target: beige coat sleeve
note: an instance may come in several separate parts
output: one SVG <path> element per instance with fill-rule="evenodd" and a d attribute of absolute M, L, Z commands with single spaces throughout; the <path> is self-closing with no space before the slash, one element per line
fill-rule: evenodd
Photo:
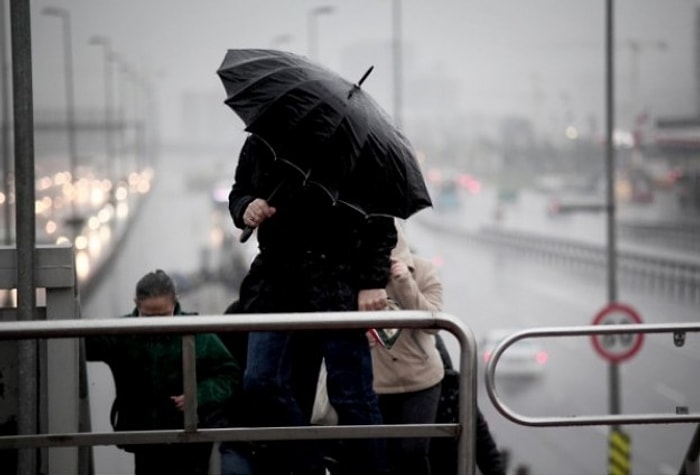
<path fill-rule="evenodd" d="M 436 270 L 433 264 L 429 261 L 417 256 L 413 256 L 413 272 L 399 278 L 392 278 L 387 288 L 388 296 L 396 301 L 403 310 L 417 310 L 438 311 L 442 311 L 443 291 L 443 287 Z"/>

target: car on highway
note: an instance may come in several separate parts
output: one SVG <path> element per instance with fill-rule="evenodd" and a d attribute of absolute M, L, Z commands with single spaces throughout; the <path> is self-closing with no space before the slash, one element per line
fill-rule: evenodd
<path fill-rule="evenodd" d="M 576 213 L 602 213 L 606 211 L 607 207 L 605 197 L 597 195 L 582 195 L 559 195 L 551 197 L 547 203 L 546 208 L 546 212 L 548 216 L 553 218 Z"/>
<path fill-rule="evenodd" d="M 496 366 L 495 375 L 510 377 L 536 377 L 542 374 L 549 359 L 549 354 L 541 345 L 537 339 L 527 338 L 518 341 L 507 348 L 501 355 Z M 499 328 L 487 332 L 479 344 L 479 348 L 484 368 L 490 360 L 497 346 L 508 337 L 518 332 L 518 329 Z"/>
<path fill-rule="evenodd" d="M 453 210 L 459 208 L 461 204 L 460 190 L 456 181 L 452 180 L 446 180 L 438 185 L 435 197 L 435 208 L 439 211 Z"/>

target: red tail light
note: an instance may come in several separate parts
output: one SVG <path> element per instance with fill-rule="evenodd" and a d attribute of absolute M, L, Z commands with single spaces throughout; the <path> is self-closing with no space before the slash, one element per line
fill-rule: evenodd
<path fill-rule="evenodd" d="M 540 351 L 536 354 L 535 358 L 538 364 L 544 365 L 548 360 L 549 356 L 547 352 L 545 351 Z"/>

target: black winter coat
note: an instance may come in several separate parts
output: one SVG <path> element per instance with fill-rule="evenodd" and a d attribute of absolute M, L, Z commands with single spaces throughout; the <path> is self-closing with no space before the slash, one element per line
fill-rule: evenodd
<path fill-rule="evenodd" d="M 287 165 L 280 163 L 266 144 L 252 134 L 247 139 L 241 151 L 233 185 L 229 197 L 229 210 L 235 226 L 244 229 L 243 215 L 249 203 L 256 198 L 266 199 L 277 189 L 270 204 L 278 210 L 257 229 L 260 252 L 241 286 L 240 301 L 244 312 L 341 311 L 356 311 L 358 290 L 384 288 L 388 282 L 390 266 L 390 254 L 397 241 L 393 219 L 384 217 L 369 219 L 357 211 L 342 205 L 334 206 L 332 200 L 318 187 L 304 186 L 303 179 Z"/>

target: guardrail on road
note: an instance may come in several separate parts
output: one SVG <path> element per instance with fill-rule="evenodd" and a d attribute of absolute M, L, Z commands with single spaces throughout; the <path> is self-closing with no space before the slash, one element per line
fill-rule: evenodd
<path fill-rule="evenodd" d="M 682 258 L 676 254 L 666 253 L 661 249 L 656 252 L 641 249 L 633 250 L 628 247 L 617 252 L 620 277 L 627 283 L 669 298 L 688 300 L 692 302 L 700 302 L 700 259 L 689 256 Z M 602 271 L 606 269 L 607 253 L 605 246 L 559 238 L 552 238 L 531 233 L 493 228 L 484 228 L 475 236 L 479 241 L 502 246 L 556 264 L 564 265 L 577 270 L 598 270 Z"/>

